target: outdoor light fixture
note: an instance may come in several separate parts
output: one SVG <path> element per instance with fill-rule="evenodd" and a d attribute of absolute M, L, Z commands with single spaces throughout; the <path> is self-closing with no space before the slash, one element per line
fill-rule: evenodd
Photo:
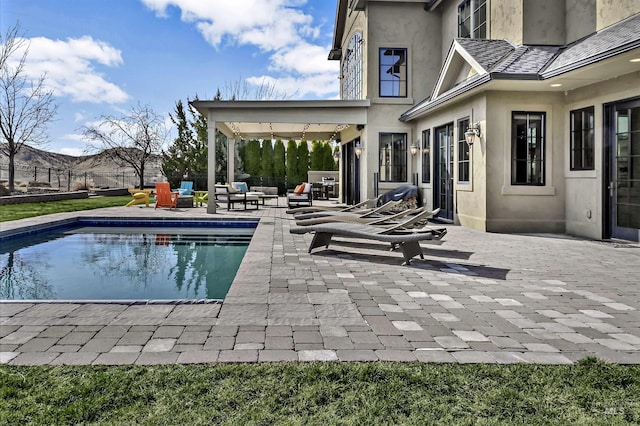
<path fill-rule="evenodd" d="M 466 141 L 469 146 L 473 145 L 474 142 L 476 137 L 480 137 L 481 133 L 480 132 L 480 125 L 481 124 L 477 123 L 475 125 L 471 125 L 465 132 L 464 134 L 465 134 Z"/>
<path fill-rule="evenodd" d="M 414 156 L 418 153 L 419 149 L 419 148 L 416 144 L 412 144 L 410 148 L 411 155 Z"/>
<path fill-rule="evenodd" d="M 358 159 L 359 159 L 362 154 L 364 149 L 359 141 L 358 141 L 355 146 L 355 154 Z"/>

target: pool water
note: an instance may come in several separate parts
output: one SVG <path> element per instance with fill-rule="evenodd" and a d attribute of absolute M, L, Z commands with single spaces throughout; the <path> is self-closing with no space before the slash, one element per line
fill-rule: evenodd
<path fill-rule="evenodd" d="M 147 300 L 224 299 L 248 247 L 254 228 L 201 228 L 85 226 L 80 228 L 52 230 L 2 241 L 0 251 L 0 300 Z"/>

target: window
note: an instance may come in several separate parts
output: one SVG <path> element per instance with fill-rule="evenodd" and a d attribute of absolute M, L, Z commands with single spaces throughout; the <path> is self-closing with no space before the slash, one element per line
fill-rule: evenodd
<path fill-rule="evenodd" d="M 381 48 L 379 52 L 380 57 L 379 60 L 380 65 L 379 69 L 380 79 L 380 97 L 407 97 L 407 49 L 397 49 Z"/>
<path fill-rule="evenodd" d="M 544 160 L 546 147 L 545 130 L 545 122 L 546 114 L 543 112 L 512 112 L 512 147 L 511 151 L 512 165 L 512 185 L 545 185 L 545 165 Z"/>
<path fill-rule="evenodd" d="M 473 38 L 486 39 L 487 37 L 486 0 L 464 0 L 458 7 L 458 37 L 465 38 Z"/>
<path fill-rule="evenodd" d="M 570 116 L 570 170 L 594 170 L 594 107 L 590 107 L 579 110 L 571 111 Z"/>
<path fill-rule="evenodd" d="M 358 32 L 351 37 L 347 50 L 342 63 L 342 99 L 347 100 L 362 99 L 362 41 L 363 43 L 362 35 Z"/>
<path fill-rule="evenodd" d="M 422 150 L 421 148 L 422 156 L 422 183 L 430 183 L 430 130 L 424 130 L 422 133 Z"/>
<path fill-rule="evenodd" d="M 469 119 L 458 120 L 458 138 L 457 142 L 458 148 L 458 183 L 468 183 L 470 180 L 470 147 L 466 141 L 465 132 L 469 127 Z"/>
<path fill-rule="evenodd" d="M 379 133 L 380 149 L 379 151 L 380 155 L 379 160 L 380 182 L 406 182 L 407 178 L 407 137 L 406 133 Z"/>

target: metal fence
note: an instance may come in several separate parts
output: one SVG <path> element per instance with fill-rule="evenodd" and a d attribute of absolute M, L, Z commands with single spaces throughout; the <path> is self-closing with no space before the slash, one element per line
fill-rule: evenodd
<path fill-rule="evenodd" d="M 137 187 L 139 184 L 139 179 L 135 173 L 125 172 L 115 172 L 111 173 L 84 171 L 76 171 L 69 169 L 38 167 L 16 164 L 14 167 L 15 176 L 14 180 L 16 187 L 47 187 L 64 191 L 69 191 L 74 189 L 74 187 L 95 188 L 116 188 Z M 7 182 L 9 178 L 9 169 L 8 164 L 0 164 L 0 182 Z"/>

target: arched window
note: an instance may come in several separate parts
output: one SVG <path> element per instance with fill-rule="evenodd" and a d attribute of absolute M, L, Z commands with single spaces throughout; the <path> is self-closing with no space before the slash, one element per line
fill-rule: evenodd
<path fill-rule="evenodd" d="M 362 45 L 363 41 L 361 33 L 357 32 L 350 39 L 347 50 L 343 56 L 342 67 L 342 99 L 349 100 L 362 99 Z"/>

